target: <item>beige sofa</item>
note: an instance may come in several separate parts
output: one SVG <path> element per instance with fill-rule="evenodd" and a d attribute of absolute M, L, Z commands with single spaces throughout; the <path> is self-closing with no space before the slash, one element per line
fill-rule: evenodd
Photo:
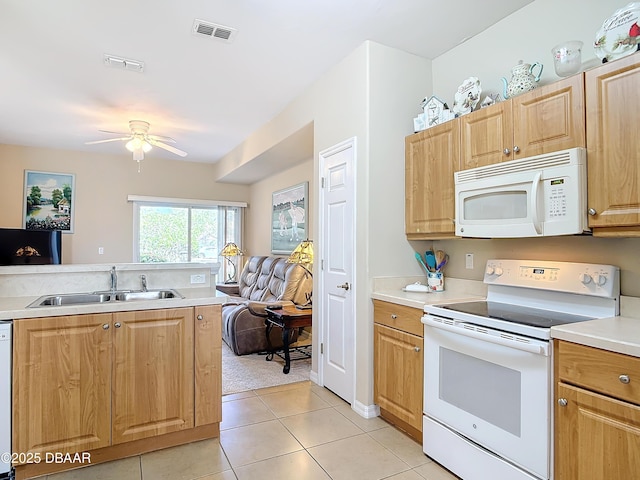
<path fill-rule="evenodd" d="M 286 263 L 285 258 L 269 256 L 251 256 L 240 274 L 237 291 L 237 297 L 232 297 L 222 308 L 222 333 L 224 341 L 236 355 L 244 355 L 268 350 L 265 321 L 266 315 L 265 307 L 270 305 L 305 304 L 312 295 L 312 278 L 308 271 L 299 265 Z M 272 347 L 277 348 L 282 347 L 282 329 L 272 328 L 270 338 Z M 292 342 L 297 339 L 297 330 L 293 335 Z"/>

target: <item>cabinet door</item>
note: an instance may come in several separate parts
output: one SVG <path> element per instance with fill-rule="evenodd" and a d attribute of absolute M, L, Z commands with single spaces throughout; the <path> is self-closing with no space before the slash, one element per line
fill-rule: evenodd
<path fill-rule="evenodd" d="M 14 320 L 13 383 L 13 432 L 12 447 L 14 452 L 39 452 L 44 460 L 44 452 L 57 452 L 74 453 L 108 446 L 110 442 L 111 404 L 111 373 L 112 355 L 110 334 L 111 314 L 86 315 Z"/>
<path fill-rule="evenodd" d="M 384 410 L 410 426 L 416 431 L 422 432 L 423 390 L 423 339 L 417 336 L 409 334 L 378 324 L 374 324 L 374 401 Z"/>
<path fill-rule="evenodd" d="M 112 436 L 115 444 L 159 435 L 194 427 L 193 314 L 193 308 L 170 309 L 124 312 L 114 313 L 113 343 L 115 364 L 113 370 L 113 409 Z"/>
<path fill-rule="evenodd" d="M 221 422 L 221 407 L 222 385 L 221 364 L 222 360 L 221 353 L 221 336 L 221 305 L 216 305 L 195 307 L 195 411 L 195 427 L 212 423 Z"/>
<path fill-rule="evenodd" d="M 405 224 L 406 234 L 409 239 L 450 238 L 455 235 L 454 179 L 453 174 L 460 169 L 460 134 L 458 118 L 405 138 Z"/>
<path fill-rule="evenodd" d="M 559 399 L 567 400 L 566 406 L 555 405 L 555 480 L 582 480 L 627 479 L 637 478 L 640 471 L 640 407 L 558 382 L 557 390 Z"/>
<path fill-rule="evenodd" d="M 510 100 L 506 100 L 464 116 L 460 117 L 461 129 L 461 151 L 463 170 L 513 160 L 514 156 L 512 151 L 513 139 L 512 105 Z M 508 153 L 504 150 L 508 148 Z"/>
<path fill-rule="evenodd" d="M 515 152 L 512 158 L 522 158 L 577 147 L 586 147 L 585 105 L 585 92 L 583 74 L 578 74 L 546 86 L 540 87 L 512 99 L 513 125 L 513 145 L 510 149 Z"/>
<path fill-rule="evenodd" d="M 588 208 L 596 213 L 589 217 L 589 226 L 594 228 L 594 235 L 623 236 L 640 236 L 640 138 L 636 131 L 640 118 L 640 111 L 636 100 L 640 87 L 640 63 L 635 55 L 607 63 L 586 73 L 588 162 Z"/>

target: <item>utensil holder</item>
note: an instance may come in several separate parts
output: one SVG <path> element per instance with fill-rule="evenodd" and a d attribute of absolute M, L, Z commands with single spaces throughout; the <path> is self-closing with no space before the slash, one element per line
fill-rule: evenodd
<path fill-rule="evenodd" d="M 430 290 L 436 292 L 444 291 L 444 277 L 443 272 L 431 272 L 431 271 L 427 273 L 427 283 Z"/>

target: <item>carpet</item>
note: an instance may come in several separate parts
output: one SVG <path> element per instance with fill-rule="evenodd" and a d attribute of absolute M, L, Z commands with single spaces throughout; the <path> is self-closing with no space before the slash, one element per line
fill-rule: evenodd
<path fill-rule="evenodd" d="M 311 358 L 292 361 L 290 365 L 290 371 L 287 375 L 283 373 L 284 360 L 275 355 L 272 361 L 266 361 L 266 354 L 256 354 L 236 356 L 226 344 L 222 341 L 222 394 L 224 395 L 297 382 L 309 380 L 311 368 Z"/>

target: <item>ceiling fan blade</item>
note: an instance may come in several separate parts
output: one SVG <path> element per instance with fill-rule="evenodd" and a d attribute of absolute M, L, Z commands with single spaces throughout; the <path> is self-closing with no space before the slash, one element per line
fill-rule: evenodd
<path fill-rule="evenodd" d="M 167 136 L 157 135 L 153 134 L 155 135 L 147 135 L 147 139 L 152 139 L 157 141 L 161 141 L 167 143 L 178 143 L 172 138 Z"/>
<path fill-rule="evenodd" d="M 85 142 L 85 145 L 97 144 L 110 142 L 117 141 L 123 141 L 128 140 L 132 138 L 131 136 L 126 136 L 128 137 L 110 138 L 112 139 L 99 140 L 95 141 Z"/>
<path fill-rule="evenodd" d="M 97 131 L 110 134 L 121 135 L 130 135 L 130 133 L 126 132 L 116 132 L 104 130 L 99 130 Z"/>
<path fill-rule="evenodd" d="M 187 156 L 187 153 L 181 150 L 157 140 L 153 139 L 154 138 L 149 138 L 148 140 L 150 144 L 166 150 L 170 152 L 180 156 L 183 157 Z"/>

